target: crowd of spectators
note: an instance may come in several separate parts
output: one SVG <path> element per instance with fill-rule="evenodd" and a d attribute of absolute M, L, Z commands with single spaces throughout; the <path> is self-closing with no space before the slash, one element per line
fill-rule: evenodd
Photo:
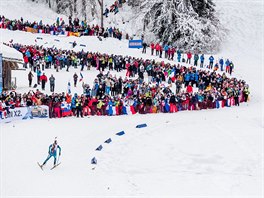
<path fill-rule="evenodd" d="M 77 52 L 55 49 L 48 49 L 37 46 L 28 46 L 17 44 L 12 44 L 12 46 L 23 53 L 26 60 L 25 67 L 29 66 L 34 73 L 42 72 L 46 69 L 54 67 L 56 72 L 64 68 L 68 71 L 71 66 L 75 67 L 81 70 L 85 68 L 89 69 L 93 68 L 98 70 L 98 74 L 92 84 L 88 84 L 82 83 L 83 94 L 57 93 L 53 89 L 53 93 L 49 95 L 38 90 L 22 94 L 3 92 L 0 97 L 1 103 L 0 107 L 1 111 L 21 106 L 42 105 L 49 105 L 50 117 L 58 117 L 76 115 L 76 117 L 90 115 L 119 115 L 131 113 L 170 113 L 186 110 L 193 110 L 210 109 L 234 105 L 238 105 L 242 102 L 248 102 L 249 88 L 245 81 L 232 77 L 228 77 L 224 72 L 222 73 L 212 70 L 205 70 L 196 66 L 187 67 L 180 64 L 174 64 L 132 57 L 88 52 Z M 116 76 L 111 74 L 112 70 L 121 71 L 126 69 L 126 76 L 117 78 Z M 73 61 L 75 56 L 79 61 Z"/>
<path fill-rule="evenodd" d="M 69 16 L 69 22 L 67 25 L 63 19 L 58 17 L 55 23 L 51 24 L 44 24 L 41 19 L 39 22 L 34 21 L 34 22 L 25 21 L 22 17 L 19 19 L 12 20 L 8 19 L 4 16 L 0 16 L 0 28 L 15 31 L 15 30 L 24 31 L 28 31 L 27 27 L 28 28 L 31 28 L 36 30 L 38 33 L 51 34 L 57 35 L 62 34 L 66 35 L 68 32 L 79 33 L 79 36 L 94 36 L 111 37 L 116 38 L 120 40 L 123 38 L 123 34 L 118 28 L 114 27 L 109 27 L 105 28 L 98 25 L 89 25 L 85 20 L 81 20 L 78 18 L 74 18 L 73 20 L 71 16 Z M 126 34 L 124 37 L 128 39 L 130 37 Z"/>

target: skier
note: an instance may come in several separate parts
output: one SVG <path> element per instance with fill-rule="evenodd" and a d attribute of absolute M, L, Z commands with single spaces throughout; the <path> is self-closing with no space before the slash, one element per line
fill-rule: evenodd
<path fill-rule="evenodd" d="M 43 167 L 46 163 L 51 157 L 54 157 L 54 166 L 56 165 L 57 155 L 57 149 L 59 149 L 59 157 L 61 154 L 61 147 L 57 144 L 57 140 L 55 139 L 54 143 L 49 146 L 49 150 L 48 154 L 49 154 L 47 158 L 40 167 L 43 168 Z"/>

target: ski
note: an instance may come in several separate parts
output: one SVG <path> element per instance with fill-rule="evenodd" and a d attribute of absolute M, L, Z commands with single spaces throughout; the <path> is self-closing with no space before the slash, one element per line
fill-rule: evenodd
<path fill-rule="evenodd" d="M 40 162 L 37 162 L 38 165 L 41 169 L 43 172 L 43 167 L 38 163 Z"/>
<path fill-rule="evenodd" d="M 57 164 L 50 169 L 51 170 L 52 170 L 61 164 L 61 162 Z"/>

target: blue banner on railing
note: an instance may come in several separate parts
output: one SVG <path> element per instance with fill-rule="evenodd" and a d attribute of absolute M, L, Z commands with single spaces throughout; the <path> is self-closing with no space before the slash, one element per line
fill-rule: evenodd
<path fill-rule="evenodd" d="M 129 48 L 142 48 L 142 43 L 144 42 L 141 40 L 129 40 Z"/>

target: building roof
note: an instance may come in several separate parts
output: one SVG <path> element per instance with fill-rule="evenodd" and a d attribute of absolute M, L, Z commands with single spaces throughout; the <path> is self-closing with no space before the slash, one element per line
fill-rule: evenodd
<path fill-rule="evenodd" d="M 15 49 L 8 46 L 0 42 L 0 53 L 2 53 L 3 59 L 8 61 L 12 61 L 21 62 L 23 61 L 23 57 L 22 53 L 21 53 Z"/>

